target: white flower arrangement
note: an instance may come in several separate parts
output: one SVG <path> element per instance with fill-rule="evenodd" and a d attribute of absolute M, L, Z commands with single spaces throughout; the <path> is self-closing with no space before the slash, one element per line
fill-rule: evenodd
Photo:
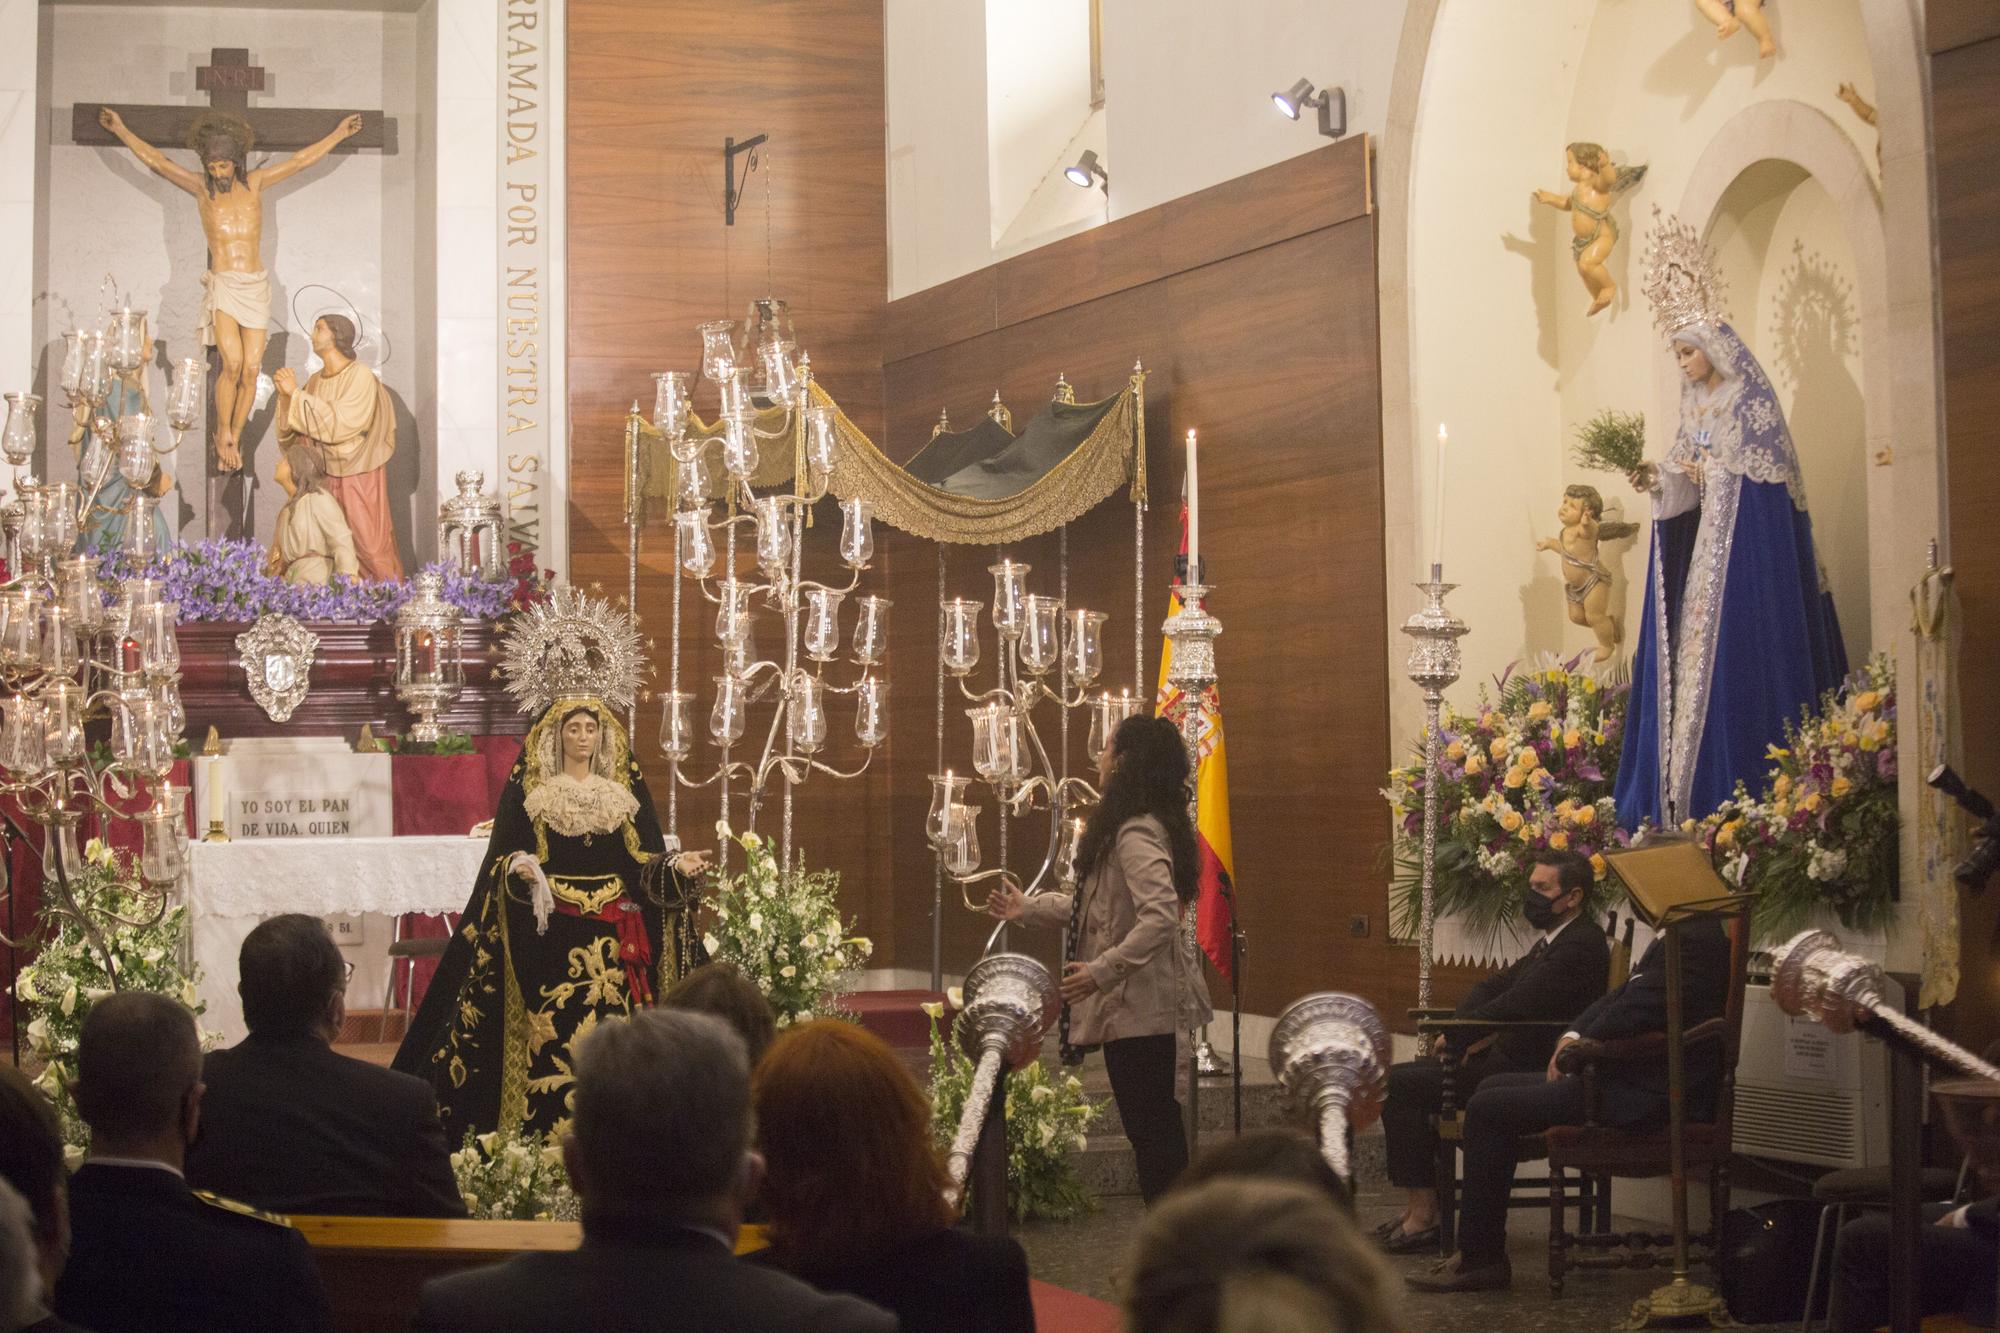
<path fill-rule="evenodd" d="M 524 1139 L 516 1129 L 476 1136 L 468 1130 L 461 1149 L 449 1156 L 455 1180 L 472 1218 L 482 1220 L 579 1220 L 581 1204 L 571 1187 L 557 1137 L 552 1134 L 541 1140 Z"/>
<path fill-rule="evenodd" d="M 1005 1077 L 1008 1205 L 1010 1215 L 1016 1222 L 1029 1219 L 1068 1220 L 1091 1210 L 1093 1202 L 1068 1155 L 1087 1146 L 1089 1130 L 1106 1103 L 1089 1099 L 1075 1074 L 1050 1074 L 1039 1060 Z M 958 1128 L 975 1067 L 957 1044 L 946 1040 L 939 1024 L 945 1007 L 931 1003 L 923 1007 L 931 1019 L 931 1092 L 934 1140 L 940 1148 L 948 1148 Z"/>
<path fill-rule="evenodd" d="M 138 875 L 133 861 L 94 838 L 86 842 L 83 868 L 71 876 L 70 886 L 77 903 L 93 920 L 103 949 L 100 953 L 76 919 L 43 909 L 48 935 L 33 961 L 18 972 L 15 994 L 30 1016 L 26 1029 L 30 1062 L 40 1068 L 33 1081 L 58 1109 L 65 1144 L 74 1157 L 89 1145 L 89 1133 L 69 1096 L 78 1038 L 92 1004 L 117 990 L 149 991 L 174 996 L 199 1017 L 206 1007 L 198 997 L 199 969 L 185 959 L 187 952 L 187 914 L 184 906 L 172 906 L 156 922 L 139 926 L 123 923 L 143 919 L 149 910 L 134 887 Z M 202 1030 L 203 1049 L 211 1048 L 219 1034 Z"/>
<path fill-rule="evenodd" d="M 764 993 L 781 1028 L 814 1016 L 834 1016 L 842 1012 L 832 998 L 844 976 L 860 966 L 873 953 L 870 940 L 851 933 L 852 923 L 843 924 L 838 908 L 838 872 L 820 871 L 780 867 L 766 841 L 753 832 L 734 835 L 726 823 L 717 822 L 718 836 L 738 842 L 746 851 L 746 870 L 723 883 L 712 902 L 714 922 L 702 939 L 709 956 L 734 962 Z"/>

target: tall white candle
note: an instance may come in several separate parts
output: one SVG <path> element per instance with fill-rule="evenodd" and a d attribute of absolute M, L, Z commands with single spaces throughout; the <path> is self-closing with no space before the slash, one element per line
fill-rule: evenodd
<path fill-rule="evenodd" d="M 226 811 L 219 755 L 210 756 L 206 769 L 209 820 L 212 825 L 226 825 Z"/>
<path fill-rule="evenodd" d="M 1434 500 L 1431 530 L 1431 565 L 1435 568 L 1441 567 L 1445 504 L 1445 457 L 1448 438 L 1446 426 L 1441 422 L 1437 431 L 1433 482 Z"/>
<path fill-rule="evenodd" d="M 1186 438 L 1186 476 L 1188 511 L 1188 564 L 1186 580 L 1189 584 L 1200 583 L 1199 542 L 1199 518 L 1197 444 L 1196 430 L 1189 428 Z"/>

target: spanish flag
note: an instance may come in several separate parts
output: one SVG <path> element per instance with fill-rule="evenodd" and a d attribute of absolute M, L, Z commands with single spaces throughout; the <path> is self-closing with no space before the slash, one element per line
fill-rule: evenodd
<path fill-rule="evenodd" d="M 1200 860 L 1200 879 L 1196 907 L 1196 934 L 1199 945 L 1224 979 L 1231 979 L 1231 940 L 1234 904 L 1233 863 L 1225 751 L 1218 688 L 1211 684 L 1199 702 L 1199 740 L 1195 778 L 1197 793 L 1197 841 Z M 1155 713 L 1181 725 L 1188 702 L 1179 689 L 1168 683 L 1173 651 L 1171 641 L 1163 645 Z M 1170 594 L 1169 616 L 1182 610 L 1177 588 L 1186 578 L 1188 514 L 1184 495 L 1180 517 L 1181 535 L 1176 569 L 1179 575 Z"/>

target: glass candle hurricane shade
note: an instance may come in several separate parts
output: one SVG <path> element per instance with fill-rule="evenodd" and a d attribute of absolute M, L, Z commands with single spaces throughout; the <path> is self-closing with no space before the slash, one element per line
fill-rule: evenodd
<path fill-rule="evenodd" d="M 736 368 L 719 383 L 721 414 L 725 419 L 747 421 L 754 412 L 752 378 L 753 372 L 746 368 Z"/>
<path fill-rule="evenodd" d="M 0 767 L 21 776 L 37 773 L 47 765 L 41 700 L 17 694 L 8 700 L 0 714 Z"/>
<path fill-rule="evenodd" d="M 988 569 L 994 580 L 993 622 L 1003 635 L 1012 636 L 1021 630 L 1025 614 L 1025 582 L 1031 566 L 1008 559 L 1003 559 Z"/>
<path fill-rule="evenodd" d="M 1121 721 L 1138 713 L 1140 701 L 1132 696 L 1129 690 L 1123 690 L 1117 696 L 1104 691 L 1092 703 L 1092 710 L 1087 742 L 1087 752 L 1092 762 L 1097 763 Z"/>
<path fill-rule="evenodd" d="M 700 324 L 697 330 L 703 342 L 702 374 L 709 380 L 718 384 L 728 379 L 735 369 L 735 352 L 733 338 L 735 326 L 733 321 L 719 320 Z"/>
<path fill-rule="evenodd" d="M 705 506 L 713 496 L 713 481 L 710 467 L 701 449 L 697 447 L 687 459 L 680 460 L 678 499 L 684 505 L 698 509 Z"/>
<path fill-rule="evenodd" d="M 81 758 L 84 751 L 83 715 L 85 698 L 77 681 L 58 677 L 44 688 L 41 696 L 43 735 L 43 748 L 48 758 L 57 765 L 68 767 Z"/>
<path fill-rule="evenodd" d="M 0 452 L 11 465 L 19 466 L 29 461 L 39 439 L 38 415 L 41 399 L 35 394 L 24 392 L 9 392 L 3 396 L 7 406 L 4 427 L 0 427 Z"/>
<path fill-rule="evenodd" d="M 748 604 L 751 587 L 734 578 L 726 578 L 719 582 L 717 589 L 718 601 L 715 630 L 719 644 L 727 645 L 741 639 L 747 631 L 750 613 Z"/>
<path fill-rule="evenodd" d="M 693 696 L 691 692 L 670 690 L 662 693 L 662 719 L 660 737 L 660 747 L 663 755 L 673 763 L 685 762 L 692 754 L 693 736 L 689 711 Z"/>
<path fill-rule="evenodd" d="M 870 674 L 862 677 L 856 687 L 856 737 L 864 746 L 872 748 L 886 739 L 888 723 L 888 683 L 884 678 Z"/>
<path fill-rule="evenodd" d="M 1059 599 L 1031 594 L 1024 598 L 1019 655 L 1021 664 L 1033 675 L 1045 674 L 1058 661 L 1063 605 Z"/>
<path fill-rule="evenodd" d="M 688 576 L 698 579 L 706 579 L 713 570 L 716 560 L 716 549 L 708 527 L 706 510 L 692 509 L 679 512 L 675 517 L 679 531 L 681 568 Z"/>
<path fill-rule="evenodd" d="M 963 878 L 978 872 L 981 861 L 981 851 L 978 838 L 978 819 L 981 807 L 956 802 L 950 808 L 947 819 L 947 834 L 944 847 L 944 857 L 947 870 L 954 875 Z"/>
<path fill-rule="evenodd" d="M 1107 619 L 1107 614 L 1086 610 L 1070 610 L 1066 618 L 1067 641 L 1064 646 L 1064 670 L 1070 681 L 1080 685 L 1088 685 L 1095 681 L 1102 669 L 1103 661 L 1101 631 Z"/>
<path fill-rule="evenodd" d="M 711 738 L 720 747 L 727 748 L 742 738 L 745 725 L 745 688 L 741 679 L 731 673 L 713 678 L 716 689 L 709 725 Z"/>
<path fill-rule="evenodd" d="M 861 569 L 869 563 L 874 552 L 874 541 L 872 531 L 872 502 L 857 497 L 840 502 L 843 524 L 839 547 L 840 559 L 850 568 Z"/>
<path fill-rule="evenodd" d="M 808 612 L 804 640 L 804 646 L 808 656 L 817 662 L 830 662 L 838 656 L 840 648 L 840 607 L 844 595 L 843 590 L 814 586 L 805 591 Z"/>
<path fill-rule="evenodd" d="M 784 573 L 790 559 L 792 536 L 789 512 L 781 496 L 771 495 L 757 498 L 753 504 L 756 524 L 756 553 L 759 566 L 774 580 Z"/>
<path fill-rule="evenodd" d="M 671 446 L 678 444 L 686 437 L 690 390 L 689 377 L 685 371 L 667 371 L 654 374 L 655 390 L 652 424 L 663 433 Z"/>
<path fill-rule="evenodd" d="M 164 798 L 141 816 L 142 833 L 141 872 L 150 885 L 163 886 L 177 882 L 181 876 L 183 865 L 180 831 L 180 812 L 175 804 L 169 804 Z"/>
<path fill-rule="evenodd" d="M 926 837 L 934 849 L 943 850 L 950 836 L 950 817 L 953 806 L 962 804 L 971 780 L 970 775 L 959 775 L 949 771 L 941 775 L 930 775 L 932 795 L 926 822 Z"/>
<path fill-rule="evenodd" d="M 760 462 L 759 449 L 751 421 L 747 416 L 727 418 L 722 448 L 723 468 L 730 478 L 740 482 L 747 481 L 756 471 Z"/>
<path fill-rule="evenodd" d="M 943 620 L 941 653 L 947 670 L 955 676 L 963 677 L 976 668 L 980 657 L 978 614 L 982 603 L 961 598 L 951 598 L 940 604 Z"/>
<path fill-rule="evenodd" d="M 824 685 L 818 678 L 802 670 L 794 678 L 794 686 L 787 708 L 787 734 L 793 749 L 798 753 L 810 756 L 824 746 L 827 734 L 827 721 L 824 702 Z"/>
<path fill-rule="evenodd" d="M 171 377 L 168 399 L 167 414 L 169 425 L 175 431 L 192 430 L 201 421 L 205 372 L 202 362 L 190 356 L 176 361 Z"/>
<path fill-rule="evenodd" d="M 875 595 L 864 595 L 858 601 L 858 610 L 852 642 L 854 659 L 859 665 L 870 666 L 879 665 L 885 659 L 887 646 L 886 627 L 887 616 L 892 603 L 889 599 Z"/>
<path fill-rule="evenodd" d="M 148 413 L 136 412 L 120 418 L 117 425 L 119 473 L 129 486 L 136 488 L 147 485 L 152 479 L 155 463 L 152 440 L 154 425 L 152 417 Z"/>
<path fill-rule="evenodd" d="M 834 408 L 824 405 L 817 405 L 807 410 L 807 459 L 815 487 L 822 485 L 837 465 L 837 444 Z"/>
<path fill-rule="evenodd" d="M 137 369 L 145 362 L 147 350 L 145 334 L 146 312 L 127 307 L 112 313 L 107 329 L 106 342 L 106 359 L 111 369 L 121 373 L 128 373 Z"/>

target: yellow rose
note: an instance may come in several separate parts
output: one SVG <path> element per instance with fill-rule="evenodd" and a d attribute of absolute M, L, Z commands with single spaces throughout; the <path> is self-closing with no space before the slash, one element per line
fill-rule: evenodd
<path fill-rule="evenodd" d="M 1871 690 L 1862 693 L 1854 697 L 1851 702 L 1852 711 L 1865 713 L 1874 711 L 1881 704 L 1881 693 Z"/>
<path fill-rule="evenodd" d="M 1510 833 L 1519 830 L 1523 824 L 1523 818 L 1518 811 L 1508 809 L 1501 814 L 1499 821 L 1502 829 Z"/>
<path fill-rule="evenodd" d="M 1454 762 L 1464 761 L 1466 750 L 1463 740 L 1455 739 L 1446 746 L 1446 756 Z"/>
<path fill-rule="evenodd" d="M 1545 701 L 1537 701 L 1530 706 L 1527 716 L 1529 720 L 1538 722 L 1548 719 L 1552 714 L 1552 707 Z"/>
<path fill-rule="evenodd" d="M 1489 747 L 1489 753 L 1492 759 L 1497 761 L 1506 759 L 1510 748 L 1509 742 L 1504 738 L 1494 738 Z"/>
<path fill-rule="evenodd" d="M 1595 808 L 1589 805 L 1578 805 L 1573 813 L 1572 819 L 1579 826 L 1587 827 L 1594 823 L 1597 816 Z"/>
<path fill-rule="evenodd" d="M 1817 810 L 1821 802 L 1820 793 L 1814 792 L 1808 794 L 1797 803 L 1797 809 L 1809 813 Z"/>
<path fill-rule="evenodd" d="M 1567 833 L 1559 830 L 1550 834 L 1548 838 L 1548 844 L 1550 848 L 1557 850 L 1567 849 L 1569 842 Z"/>
<path fill-rule="evenodd" d="M 1540 763 L 1538 753 L 1531 748 L 1522 751 L 1516 762 L 1520 770 L 1531 771 L 1537 768 Z"/>
<path fill-rule="evenodd" d="M 1775 780 L 1773 786 L 1774 794 L 1781 797 L 1789 794 L 1793 786 L 1793 779 L 1788 775 L 1780 774 Z"/>
<path fill-rule="evenodd" d="M 1563 744 L 1566 749 L 1575 749 L 1581 747 L 1582 735 L 1580 730 L 1573 728 L 1565 731 L 1563 738 Z"/>
<path fill-rule="evenodd" d="M 1597 682 L 1593 677 L 1585 676 L 1582 681 L 1582 688 L 1586 694 L 1593 694 L 1597 692 L 1598 686 Z"/>
<path fill-rule="evenodd" d="M 1601 879 L 1608 871 L 1608 863 L 1601 853 L 1592 855 L 1590 861 L 1596 876 Z"/>
<path fill-rule="evenodd" d="M 1773 803 L 1772 810 L 1774 817 L 1780 820 L 1787 820 L 1792 811 L 1791 803 L 1784 799 L 1778 799 Z"/>
<path fill-rule="evenodd" d="M 1526 772 L 1519 768 L 1510 768 L 1505 776 L 1504 783 L 1507 788 L 1518 790 L 1524 786 L 1526 779 Z"/>
<path fill-rule="evenodd" d="M 1830 794 L 1837 799 L 1844 797 L 1852 790 L 1851 780 L 1844 776 L 1836 776 L 1830 786 Z"/>
<path fill-rule="evenodd" d="M 1466 758 L 1464 771 L 1467 776 L 1472 776 L 1484 771 L 1486 767 L 1486 762 L 1481 756 L 1475 753 Z"/>
<path fill-rule="evenodd" d="M 1736 830 L 1742 822 L 1740 819 L 1732 819 L 1721 826 L 1716 837 L 1716 846 L 1721 847 L 1728 847 L 1733 845 Z"/>

